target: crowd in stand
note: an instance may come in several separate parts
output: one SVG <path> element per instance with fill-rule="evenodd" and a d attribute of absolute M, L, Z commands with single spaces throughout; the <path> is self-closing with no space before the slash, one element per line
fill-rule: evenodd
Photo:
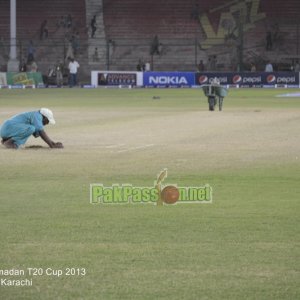
<path fill-rule="evenodd" d="M 201 72 L 214 72 L 218 71 L 217 61 L 216 59 L 216 55 L 213 56 L 208 58 L 208 61 L 206 65 L 203 61 L 204 60 L 200 60 L 197 66 L 196 71 Z M 270 60 L 268 60 L 265 65 L 260 65 L 258 69 L 257 68 L 256 64 L 253 62 L 248 63 L 250 64 L 246 64 L 244 71 L 253 72 L 259 71 L 270 72 L 278 71 L 278 67 L 276 64 L 274 67 Z M 300 65 L 298 60 L 295 60 L 286 71 L 300 72 Z"/>
<path fill-rule="evenodd" d="M 54 37 L 56 32 L 63 30 L 63 34 L 65 47 L 65 57 L 61 60 L 57 60 L 57 63 L 53 66 L 49 67 L 48 73 L 47 75 L 48 79 L 55 78 L 55 82 L 58 86 L 62 86 L 65 77 L 68 77 L 69 86 L 72 87 L 77 85 L 77 75 L 79 64 L 74 57 L 78 56 L 80 48 L 80 31 L 86 32 L 90 29 L 77 23 L 73 18 L 71 14 L 61 16 L 56 22 L 55 26 L 51 26 L 46 18 L 41 23 L 39 30 L 39 41 L 45 41 Z M 43 45 L 35 39 L 33 39 L 28 41 L 26 48 L 26 57 L 21 60 L 19 68 L 20 72 L 38 72 L 38 66 L 36 60 L 36 54 Z M 90 22 L 90 26 L 91 38 L 95 38 L 97 28 L 96 15 L 94 15 Z M 98 49 L 96 46 L 93 56 L 93 61 L 98 63 L 99 59 Z"/>
<path fill-rule="evenodd" d="M 88 28 L 77 24 L 71 14 L 67 14 L 59 17 L 54 26 L 50 26 L 48 20 L 44 19 L 41 23 L 39 30 L 39 40 L 43 41 L 52 37 L 57 30 L 63 31 L 63 36 L 65 40 L 65 55 L 61 62 L 60 59 L 55 66 L 51 68 L 57 79 L 57 84 L 61 86 L 63 76 L 69 68 L 71 86 L 76 85 L 77 80 L 76 76 L 79 65 L 75 59 L 80 52 L 80 32 L 86 31 L 86 33 L 90 32 L 90 37 L 95 39 L 97 30 L 97 15 L 93 16 L 89 23 Z M 36 40 L 28 41 L 27 50 L 27 55 L 26 60 L 22 60 L 20 67 L 20 71 L 25 72 L 34 72 L 38 71 L 38 66 L 36 60 Z M 278 23 L 266 29 L 265 41 L 263 46 L 267 52 L 274 51 L 280 36 Z M 217 55 L 202 56 L 196 68 L 197 72 L 212 72 L 219 71 L 218 59 Z M 162 56 L 169 50 L 159 39 L 157 34 L 149 43 L 150 47 L 149 55 L 153 63 L 153 56 Z M 277 66 L 269 61 L 265 64 L 249 61 L 243 71 L 249 71 L 254 72 L 259 71 L 272 72 L 277 70 Z M 149 61 L 144 61 L 140 58 L 135 68 L 138 71 L 151 71 L 151 66 Z M 196 5 L 191 12 L 190 18 L 197 20 L 199 16 L 199 7 Z M 95 46 L 92 58 L 93 62 L 99 62 L 99 49 Z M 290 71 L 300 72 L 299 62 L 296 59 L 291 66 Z M 231 68 L 235 70 L 241 70 L 238 65 Z M 48 30 L 55 27 L 55 31 Z M 76 68 L 76 73 L 73 72 Z M 64 66 L 68 66 L 66 69 Z"/>
<path fill-rule="evenodd" d="M 66 47 L 66 51 L 64 60 L 58 60 L 55 66 L 49 68 L 48 74 L 47 74 L 49 78 L 54 77 L 56 78 L 56 83 L 59 87 L 63 85 L 63 79 L 65 76 L 69 76 L 69 83 L 70 87 L 77 85 L 77 71 L 79 67 L 79 63 L 75 60 L 75 56 L 78 55 L 80 47 L 80 35 L 79 30 L 81 27 L 76 26 L 71 14 L 59 17 L 56 23 L 56 30 L 63 29 L 63 33 Z M 26 49 L 26 59 L 21 59 L 19 70 L 22 72 L 38 72 L 38 66 L 36 60 L 36 56 L 37 48 L 34 44 L 34 40 L 29 40 Z M 51 37 L 48 27 L 48 20 L 44 19 L 41 23 L 39 34 L 39 40 L 41 41 L 46 40 Z M 36 40 L 35 44 L 39 44 Z"/>

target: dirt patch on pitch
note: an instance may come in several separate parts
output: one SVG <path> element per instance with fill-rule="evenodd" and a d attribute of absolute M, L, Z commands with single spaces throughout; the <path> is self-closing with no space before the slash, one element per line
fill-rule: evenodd
<path fill-rule="evenodd" d="M 86 151 L 85 155 L 92 159 L 98 154 L 103 159 L 120 168 L 130 165 L 154 169 L 173 166 L 177 168 L 184 168 L 196 172 L 201 169 L 240 168 L 266 163 L 267 164 L 293 160 L 297 163 L 300 147 L 300 141 L 296 137 L 300 130 L 300 123 L 299 110 L 288 110 L 282 111 L 274 110 L 255 112 L 254 110 L 240 111 L 235 110 L 223 112 L 196 111 L 192 112 L 149 111 L 143 110 L 133 111 L 127 110 L 92 112 L 86 111 L 83 119 L 78 115 L 78 125 L 75 130 L 64 122 L 62 125 L 65 136 L 57 130 L 58 140 L 64 140 L 67 152 L 69 147 L 74 151 Z"/>

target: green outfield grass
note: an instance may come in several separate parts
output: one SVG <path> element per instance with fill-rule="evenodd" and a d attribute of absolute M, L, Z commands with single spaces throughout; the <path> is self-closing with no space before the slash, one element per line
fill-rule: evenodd
<path fill-rule="evenodd" d="M 64 142 L 64 150 L 34 149 L 7 150 L 0 146 L 0 269 L 50 268 L 64 270 L 68 268 L 85 268 L 87 275 L 75 276 L 22 276 L 0 277 L 14 279 L 32 278 L 34 286 L 24 287 L 0 286 L 0 299 L 242 299 L 300 299 L 299 279 L 300 141 L 300 98 L 275 98 L 279 94 L 285 94 L 296 90 L 231 89 L 222 111 L 209 112 L 207 101 L 200 90 L 188 89 L 99 89 L 95 90 L 73 89 L 0 90 L 0 123 L 14 114 L 43 107 L 52 109 L 57 122 L 55 126 L 47 126 L 46 131 L 53 140 Z M 139 186 L 153 186 L 157 174 L 166 167 L 169 171 L 164 183 L 177 184 L 181 186 L 199 186 L 210 184 L 214 191 L 212 204 L 181 204 L 158 207 L 154 205 L 93 205 L 89 203 L 89 188 L 91 183 L 102 183 L 106 185 L 128 183 Z M 39 139 L 29 138 L 28 145 L 46 145 Z"/>

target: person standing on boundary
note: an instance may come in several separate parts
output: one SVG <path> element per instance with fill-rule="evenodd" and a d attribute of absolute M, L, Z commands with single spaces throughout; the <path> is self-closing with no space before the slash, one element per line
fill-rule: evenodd
<path fill-rule="evenodd" d="M 80 67 L 79 63 L 75 60 L 73 59 L 75 58 L 71 58 L 68 66 L 70 74 L 70 87 L 76 86 L 77 84 L 77 72 L 79 67 Z"/>
<path fill-rule="evenodd" d="M 38 111 L 34 111 L 22 113 L 14 116 L 3 123 L 0 129 L 1 142 L 6 148 L 17 149 L 25 143 L 32 134 L 35 138 L 40 137 L 48 144 L 50 148 L 63 148 L 63 144 L 59 142 L 55 142 L 50 139 L 44 130 L 44 126 L 48 124 L 55 124 L 55 122 L 52 111 L 46 108 L 42 108 Z"/>

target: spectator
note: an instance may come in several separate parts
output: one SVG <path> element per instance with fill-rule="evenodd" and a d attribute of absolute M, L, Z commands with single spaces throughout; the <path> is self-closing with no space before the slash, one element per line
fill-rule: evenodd
<path fill-rule="evenodd" d="M 159 54 L 159 42 L 158 37 L 156 34 L 152 42 L 150 52 L 151 55 L 158 54 Z"/>
<path fill-rule="evenodd" d="M 145 71 L 145 65 L 141 59 L 139 59 L 137 66 L 137 71 Z"/>
<path fill-rule="evenodd" d="M 74 55 L 76 55 L 79 49 L 79 32 L 77 31 L 73 36 L 72 34 L 71 41 L 71 42 L 73 50 Z"/>
<path fill-rule="evenodd" d="M 73 59 L 75 58 L 71 58 L 69 64 L 68 69 L 69 67 L 70 77 L 70 87 L 76 86 L 77 84 L 77 75 L 78 69 L 80 66 L 78 62 Z"/>
<path fill-rule="evenodd" d="M 56 83 L 58 87 L 61 87 L 63 84 L 63 65 L 59 60 L 56 66 Z"/>
<path fill-rule="evenodd" d="M 33 60 L 31 63 L 30 68 L 30 72 L 34 73 L 37 72 L 38 68 L 37 63 Z"/>
<path fill-rule="evenodd" d="M 40 32 L 40 40 L 48 38 L 48 31 L 47 24 L 47 20 L 44 20 L 41 25 Z"/>
<path fill-rule="evenodd" d="M 57 28 L 63 27 L 63 28 L 67 27 L 65 25 L 65 17 L 63 16 L 61 16 L 60 19 L 58 19 L 56 24 Z"/>
<path fill-rule="evenodd" d="M 207 67 L 207 71 L 211 71 L 212 70 L 211 66 L 212 68 L 211 57 L 208 58 Z"/>
<path fill-rule="evenodd" d="M 208 71 L 216 71 L 217 58 L 215 54 L 214 56 L 210 56 L 208 60 Z"/>
<path fill-rule="evenodd" d="M 95 33 L 97 29 L 96 24 L 97 26 L 96 21 L 96 16 L 95 14 L 91 21 L 91 30 L 92 28 L 91 38 L 94 38 L 95 34 Z"/>
<path fill-rule="evenodd" d="M 34 55 L 36 50 L 35 49 L 33 45 L 32 39 L 31 41 L 30 39 L 29 44 L 27 48 L 27 64 L 30 64 L 34 59 Z"/>
<path fill-rule="evenodd" d="M 299 61 L 296 61 L 295 64 L 294 68 L 294 72 L 300 72 L 300 68 Z"/>
<path fill-rule="evenodd" d="M 146 72 L 151 71 L 151 66 L 149 62 L 146 62 L 145 65 L 145 70 Z"/>
<path fill-rule="evenodd" d="M 4 50 L 5 46 L 4 39 L 1 35 L 0 38 L 0 48 L 3 48 Z"/>
<path fill-rule="evenodd" d="M 110 39 L 108 41 L 109 50 L 110 54 L 113 54 L 115 50 L 116 46 L 116 42 L 114 40 Z"/>
<path fill-rule="evenodd" d="M 74 58 L 74 55 L 72 43 L 69 41 L 68 44 L 67 52 L 66 55 L 65 60 Z"/>
<path fill-rule="evenodd" d="M 99 60 L 98 48 L 96 46 L 94 51 L 93 58 L 93 62 L 98 62 Z"/>
<path fill-rule="evenodd" d="M 27 70 L 27 65 L 25 61 L 22 61 L 20 65 L 20 72 L 26 72 Z"/>
<path fill-rule="evenodd" d="M 251 63 L 250 68 L 251 73 L 252 72 L 256 72 L 256 67 L 254 63 Z"/>
<path fill-rule="evenodd" d="M 195 3 L 191 11 L 191 19 L 196 20 L 198 20 L 199 16 L 199 4 L 197 3 Z"/>
<path fill-rule="evenodd" d="M 270 31 L 268 31 L 266 35 L 266 49 L 267 51 L 271 51 L 273 46 L 272 35 Z"/>
<path fill-rule="evenodd" d="M 69 14 L 68 14 L 65 21 L 65 24 L 67 28 L 71 28 L 72 26 L 72 16 Z"/>
<path fill-rule="evenodd" d="M 163 44 L 161 43 L 159 43 L 158 48 L 158 54 L 161 55 L 162 55 L 163 51 Z"/>
<path fill-rule="evenodd" d="M 217 69 L 217 57 L 215 54 L 212 58 L 211 63 L 211 67 L 212 71 L 216 71 Z"/>
<path fill-rule="evenodd" d="M 274 43 L 278 41 L 280 37 L 279 24 L 276 22 L 272 27 L 272 43 Z"/>
<path fill-rule="evenodd" d="M 203 61 L 204 60 L 200 60 L 200 61 L 197 67 L 198 72 L 201 72 L 205 71 L 205 67 Z"/>
<path fill-rule="evenodd" d="M 265 67 L 265 72 L 273 72 L 273 67 L 270 61 L 269 60 Z"/>

